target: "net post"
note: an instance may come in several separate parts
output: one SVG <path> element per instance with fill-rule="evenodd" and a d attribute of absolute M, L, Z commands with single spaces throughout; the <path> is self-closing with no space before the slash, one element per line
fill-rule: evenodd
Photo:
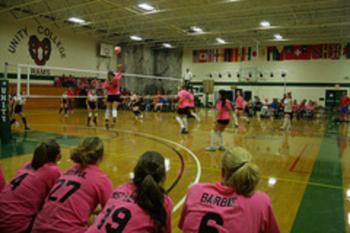
<path fill-rule="evenodd" d="M 27 76 L 26 91 L 26 96 L 29 96 L 30 94 L 30 69 L 31 68 L 27 67 Z"/>
<path fill-rule="evenodd" d="M 8 67 L 9 65 L 6 61 L 4 64 L 4 77 L 6 81 L 8 78 Z"/>
<path fill-rule="evenodd" d="M 4 75 L 0 80 L 0 134 L 1 144 L 5 144 L 10 142 L 11 140 L 11 125 L 10 125 L 8 100 L 9 96 L 8 89 L 9 89 L 8 72 L 8 63 L 5 63 L 4 70 Z"/>
<path fill-rule="evenodd" d="M 21 88 L 21 68 L 18 64 L 17 67 L 17 94 L 15 95 L 20 96 Z"/>

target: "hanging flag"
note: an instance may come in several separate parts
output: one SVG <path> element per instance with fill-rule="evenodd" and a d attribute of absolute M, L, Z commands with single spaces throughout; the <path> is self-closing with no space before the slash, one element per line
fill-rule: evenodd
<path fill-rule="evenodd" d="M 332 59 L 337 60 L 343 58 L 350 59 L 350 43 L 343 45 L 339 43 L 334 43 L 332 44 L 325 44 L 303 45 L 269 46 L 262 50 L 262 56 L 266 57 L 267 61 L 277 61 L 300 60 Z M 251 61 L 254 59 L 258 58 L 258 54 L 255 48 L 251 47 L 244 47 L 240 48 L 226 48 L 206 49 L 192 50 L 192 59 L 193 63 L 206 63 L 231 62 L 229 63 Z"/>
<path fill-rule="evenodd" d="M 350 43 L 348 43 L 344 46 L 343 51 L 343 55 L 346 59 L 350 59 Z"/>
<path fill-rule="evenodd" d="M 198 58 L 198 62 L 201 63 L 206 63 L 208 61 L 207 50 L 199 50 Z"/>

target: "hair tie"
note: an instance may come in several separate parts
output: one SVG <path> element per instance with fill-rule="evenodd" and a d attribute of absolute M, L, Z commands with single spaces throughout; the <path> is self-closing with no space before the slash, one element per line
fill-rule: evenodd
<path fill-rule="evenodd" d="M 234 169 L 233 174 L 235 172 L 242 167 L 247 163 L 249 162 L 247 161 L 243 162 L 239 165 L 239 166 Z"/>

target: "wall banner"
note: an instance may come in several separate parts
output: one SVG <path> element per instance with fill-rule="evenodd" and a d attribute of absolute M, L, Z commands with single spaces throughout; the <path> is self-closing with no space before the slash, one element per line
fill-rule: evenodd
<path fill-rule="evenodd" d="M 53 49 L 57 49 L 62 59 L 66 57 L 66 51 L 61 40 L 58 35 L 57 35 L 52 31 L 48 28 L 40 25 L 36 27 L 36 31 L 30 31 L 27 27 L 19 29 L 13 37 L 10 42 L 8 48 L 8 52 L 12 54 L 16 53 L 20 43 L 27 43 L 27 50 L 30 56 L 33 60 L 35 64 L 40 66 L 44 66 L 50 58 Z"/>

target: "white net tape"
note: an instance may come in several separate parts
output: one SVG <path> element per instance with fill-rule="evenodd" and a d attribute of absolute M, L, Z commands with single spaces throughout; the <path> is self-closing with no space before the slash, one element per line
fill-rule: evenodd
<path fill-rule="evenodd" d="M 92 87 L 96 88 L 101 93 L 103 93 L 102 83 L 107 79 L 108 70 L 102 70 L 80 69 L 73 68 L 49 66 L 42 67 L 40 66 L 24 64 L 11 65 L 10 72 L 14 70 L 17 76 L 16 83 L 16 91 L 17 95 L 24 95 L 29 98 L 61 98 L 62 95 L 33 93 L 31 91 L 31 85 L 38 84 L 54 85 L 58 87 L 74 89 L 75 93 L 78 93 L 73 98 L 86 98 L 87 91 Z M 121 81 L 121 90 L 122 94 L 128 94 L 135 93 L 142 96 L 159 94 L 166 95 L 175 95 L 181 82 L 182 79 L 170 77 L 157 76 L 138 74 L 123 73 L 123 77 Z M 25 90 L 25 94 L 21 94 L 23 90 Z M 100 98 L 104 98 L 103 96 L 99 96 Z"/>

